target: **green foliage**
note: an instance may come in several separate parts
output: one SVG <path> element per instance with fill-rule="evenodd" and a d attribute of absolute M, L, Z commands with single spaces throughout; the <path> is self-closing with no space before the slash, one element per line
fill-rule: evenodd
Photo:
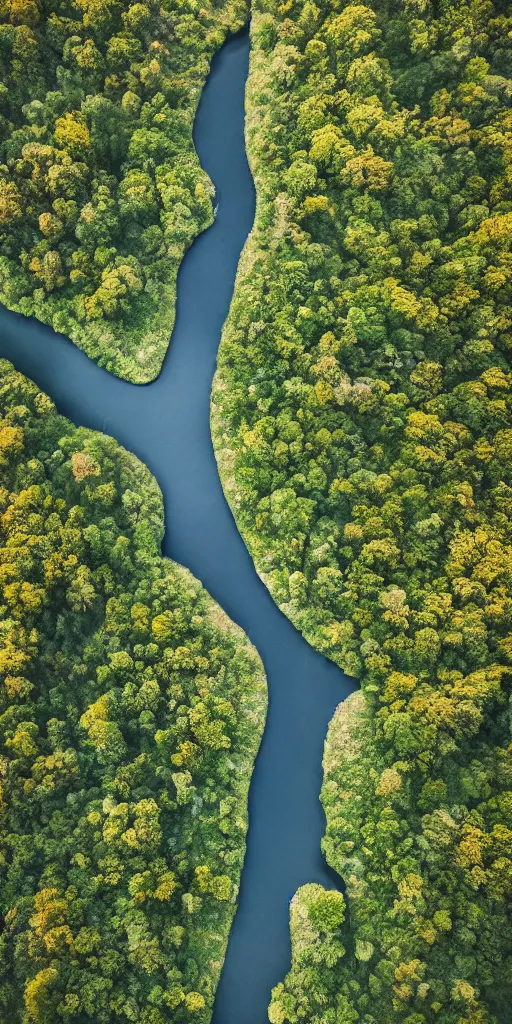
<path fill-rule="evenodd" d="M 0 366 L 0 572 L 2 584 L 0 667 L 0 903 L 3 927 L 0 939 L 0 1020 L 14 1024 L 53 1024 L 60 1022 L 207 1023 L 235 907 L 245 846 L 248 784 L 265 717 L 266 691 L 261 664 L 253 648 L 185 569 L 160 557 L 163 522 L 161 494 L 146 469 L 109 437 L 76 427 L 57 414 L 51 400 L 3 360 Z"/>
<path fill-rule="evenodd" d="M 271 1021 L 316 1024 L 487 1024 L 508 1021 L 511 991 L 512 775 L 508 705 L 512 664 L 511 512 L 512 506 L 511 240 L 512 236 L 512 21 L 500 0 L 458 2 L 290 3 L 257 3 L 251 27 L 254 46 L 248 92 L 248 143 L 258 194 L 257 222 L 240 264 L 235 296 L 221 346 L 212 410 L 213 433 L 224 487 L 257 567 L 279 605 L 312 644 L 361 681 L 363 694 L 342 711 L 351 727 L 332 726 L 325 760 L 326 856 L 347 882 L 348 912 L 337 937 L 315 926 L 319 894 L 306 887 L 297 897 L 292 971 L 272 998 Z"/>
<path fill-rule="evenodd" d="M 36 0 L 4 0 L 0 10 L 0 300 L 11 309 L 39 319 L 67 335 L 105 368 L 136 383 L 153 379 L 161 367 L 174 319 L 176 274 L 184 252 L 198 233 L 211 223 L 213 186 L 199 164 L 192 142 L 192 122 L 212 56 L 230 32 L 239 29 L 248 15 L 245 0 L 168 0 L 129 4 L 129 0 L 53 0 L 45 5 Z"/>

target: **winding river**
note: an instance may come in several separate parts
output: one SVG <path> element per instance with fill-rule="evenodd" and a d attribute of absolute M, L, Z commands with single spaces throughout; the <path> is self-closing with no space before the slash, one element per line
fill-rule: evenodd
<path fill-rule="evenodd" d="M 219 210 L 214 224 L 193 243 L 180 268 L 176 324 L 162 373 L 154 383 L 142 387 L 123 382 L 99 368 L 67 340 L 35 321 L 0 309 L 0 353 L 53 397 L 60 411 L 78 424 L 111 434 L 149 466 L 163 492 L 166 514 L 164 554 L 188 567 L 233 620 L 243 628 L 262 657 L 269 684 L 269 716 L 249 792 L 250 828 L 239 902 L 215 1004 L 213 1024 L 265 1024 L 271 987 L 284 977 L 290 963 L 289 900 L 299 885 L 315 880 L 330 888 L 340 883 L 322 859 L 320 847 L 325 821 L 319 800 L 322 751 L 328 723 L 338 702 L 346 697 L 355 685 L 338 668 L 311 648 L 278 609 L 258 577 L 225 500 L 218 474 L 209 431 L 209 399 L 221 329 L 229 308 L 239 256 L 254 217 L 255 196 L 244 147 L 244 91 L 248 68 L 249 38 L 247 31 L 229 40 L 214 59 L 195 122 L 194 138 L 201 162 L 216 185 Z"/>

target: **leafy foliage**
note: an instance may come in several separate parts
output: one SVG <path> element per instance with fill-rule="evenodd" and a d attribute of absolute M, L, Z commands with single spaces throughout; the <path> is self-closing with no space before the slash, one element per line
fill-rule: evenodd
<path fill-rule="evenodd" d="M 278 7 L 271 1 L 255 5 L 247 139 L 258 192 L 257 222 L 240 266 L 235 297 L 222 342 L 212 408 L 213 435 L 226 492 L 253 558 L 275 599 L 312 644 L 362 681 L 364 705 L 353 698 L 329 733 L 323 798 L 328 820 L 325 853 L 347 882 L 349 914 L 333 928 L 314 888 L 299 892 L 292 916 L 293 970 L 274 994 L 270 1012 L 272 1023 L 479 1024 L 508 1020 L 511 979 L 512 823 L 509 700 L 512 653 L 511 549 L 512 477 L 511 327 L 512 155 L 512 21 L 501 1 L 348 3 L 293 0 Z M 364 737 L 357 757 L 350 761 L 346 750 Z"/>
<path fill-rule="evenodd" d="M 176 274 L 185 249 L 211 221 L 213 186 L 199 165 L 192 141 L 192 122 L 211 58 L 229 32 L 240 28 L 246 16 L 245 0 L 170 0 L 129 3 L 122 0 L 6 0 L 0 6 L 0 300 L 10 308 L 39 319 L 66 334 L 105 368 L 138 383 L 152 379 L 160 369 L 174 319 Z"/>
<path fill-rule="evenodd" d="M 265 715 L 266 691 L 261 664 L 253 648 L 185 569 L 159 556 L 163 524 L 161 494 L 146 469 L 109 437 L 74 426 L 58 414 L 49 398 L 2 360 L 0 398 L 1 519 L 0 698 L 1 855 L 0 1020 L 6 1024 L 54 1024 L 58 1021 L 207 1023 L 235 906 L 245 846 L 247 789 Z"/>

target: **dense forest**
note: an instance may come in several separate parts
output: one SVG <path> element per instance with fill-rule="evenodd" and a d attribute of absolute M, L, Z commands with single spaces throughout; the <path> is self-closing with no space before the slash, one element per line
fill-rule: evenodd
<path fill-rule="evenodd" d="M 212 220 L 213 185 L 199 164 L 192 140 L 192 121 L 212 57 L 230 31 L 240 28 L 248 14 L 245 0 L 150 0 L 132 3 L 113 0 L 2 0 L 0 7 L 0 301 L 13 310 L 36 317 L 68 336 L 108 370 L 137 383 L 153 379 L 160 369 L 174 321 L 176 275 L 184 250 Z"/>
<path fill-rule="evenodd" d="M 248 146 L 258 194 L 257 221 L 240 265 L 235 295 L 221 346 L 211 422 L 224 488 L 256 565 L 277 602 L 312 644 L 361 681 L 362 693 L 338 710 L 325 748 L 323 801 L 328 819 L 323 852 L 345 881 L 346 896 L 307 885 L 292 902 L 293 965 L 288 977 L 273 992 L 271 1024 L 507 1024 L 512 994 L 512 753 L 508 704 L 512 666 L 511 518 L 512 514 L 512 17 L 502 0 L 389 0 L 361 3 L 257 0 L 252 23 L 253 50 L 248 92 Z"/>
<path fill-rule="evenodd" d="M 247 827 L 247 790 L 265 716 L 266 688 L 260 660 L 240 630 L 232 624 L 187 570 L 160 557 L 163 513 L 160 490 L 144 466 L 107 436 L 74 426 L 57 413 L 50 399 L 4 360 L 0 364 L 0 571 L 2 583 L 0 674 L 0 910 L 0 1021 L 4 1024 L 54 1024 L 58 1021 L 207 1024 L 236 902 Z"/>

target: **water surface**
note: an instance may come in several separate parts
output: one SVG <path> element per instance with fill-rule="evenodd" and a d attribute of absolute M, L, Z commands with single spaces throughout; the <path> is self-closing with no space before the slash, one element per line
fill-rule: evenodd
<path fill-rule="evenodd" d="M 256 198 L 244 148 L 244 92 L 250 50 L 247 32 L 228 41 L 214 60 L 195 121 L 194 138 L 201 162 L 216 185 L 219 210 L 213 226 L 196 241 L 186 256 L 179 273 L 177 315 L 171 343 L 160 378 L 148 386 L 131 385 L 106 373 L 66 339 L 45 326 L 0 308 L 0 353 L 53 398 L 59 410 L 76 423 L 110 434 L 147 464 L 163 491 L 166 521 L 164 553 L 189 568 L 232 619 L 243 628 L 263 659 L 269 685 L 269 708 L 267 724 L 253 776 L 249 799 L 250 825 L 239 902 L 215 1004 L 213 1024 L 265 1024 L 271 989 L 289 969 L 289 900 L 299 885 L 316 880 L 329 888 L 338 882 L 325 863 L 319 849 L 326 822 L 319 802 L 323 745 L 329 721 L 336 706 L 355 686 L 338 668 L 311 648 L 278 609 L 256 573 L 223 495 L 208 428 L 210 393 L 222 325 L 227 314 L 240 253 L 253 221 Z"/>

